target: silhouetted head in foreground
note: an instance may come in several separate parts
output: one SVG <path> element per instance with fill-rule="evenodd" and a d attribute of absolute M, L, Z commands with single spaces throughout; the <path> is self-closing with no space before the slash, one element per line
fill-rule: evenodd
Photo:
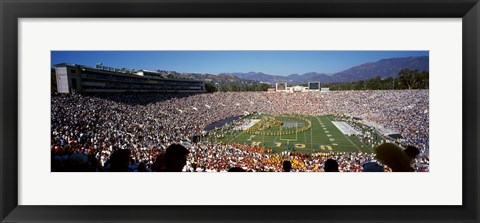
<path fill-rule="evenodd" d="M 411 167 L 410 163 L 412 159 L 406 152 L 402 150 L 402 148 L 395 144 L 391 143 L 384 143 L 377 147 L 375 150 L 377 160 L 391 168 L 393 172 L 412 172 L 413 168 Z"/>
<path fill-rule="evenodd" d="M 338 165 L 337 161 L 333 159 L 329 159 L 325 161 L 324 167 L 324 171 L 327 172 L 339 172 Z"/>
<path fill-rule="evenodd" d="M 404 151 L 408 157 L 410 157 L 411 160 L 415 159 L 420 153 L 420 150 L 417 148 L 413 146 L 411 146 L 409 145 Z"/>
<path fill-rule="evenodd" d="M 246 172 L 243 168 L 239 167 L 233 167 L 229 169 L 228 172 Z"/>
<path fill-rule="evenodd" d="M 283 162 L 283 168 L 284 172 L 290 172 L 291 170 L 292 165 L 290 161 L 286 160 Z"/>
<path fill-rule="evenodd" d="M 111 167 L 109 171 L 116 172 L 127 172 L 129 171 L 130 157 L 130 150 L 126 149 L 119 149 L 114 151 L 110 157 L 110 161 Z"/>
<path fill-rule="evenodd" d="M 165 167 L 164 171 L 171 172 L 181 172 L 183 168 L 186 164 L 187 158 L 187 156 L 189 152 L 185 147 L 179 144 L 172 144 L 167 148 L 164 156 L 165 162 Z"/>

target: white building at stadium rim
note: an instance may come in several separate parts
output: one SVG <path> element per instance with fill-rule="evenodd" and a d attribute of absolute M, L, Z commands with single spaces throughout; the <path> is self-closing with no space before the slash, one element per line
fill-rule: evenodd
<path fill-rule="evenodd" d="M 104 66 L 100 64 L 94 68 L 82 65 L 62 63 L 55 65 L 55 73 L 58 93 L 90 93 L 103 92 L 107 93 L 124 92 L 153 92 L 176 93 L 205 93 L 205 85 L 203 81 L 186 79 L 175 79 L 163 77 L 161 73 L 155 71 L 141 70 L 131 70 L 124 68 L 115 68 Z"/>

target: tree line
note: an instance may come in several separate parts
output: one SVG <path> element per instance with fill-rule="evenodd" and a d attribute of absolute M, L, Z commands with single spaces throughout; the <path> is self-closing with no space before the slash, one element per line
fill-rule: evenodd
<path fill-rule="evenodd" d="M 365 80 L 347 82 L 337 83 L 322 83 L 322 87 L 326 88 L 330 88 L 330 90 L 393 90 L 416 89 L 429 89 L 429 72 L 425 71 L 412 70 L 406 69 L 402 69 L 396 77 L 381 78 L 379 76 L 371 79 Z"/>

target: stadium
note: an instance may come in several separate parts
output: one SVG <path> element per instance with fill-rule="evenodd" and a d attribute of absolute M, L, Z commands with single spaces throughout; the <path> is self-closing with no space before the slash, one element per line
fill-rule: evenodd
<path fill-rule="evenodd" d="M 199 81 L 162 77 L 154 72 L 143 71 L 131 71 L 100 66 L 95 68 L 78 65 L 59 64 L 56 68 L 57 92 L 52 93 L 51 116 L 51 135 L 52 171 L 108 171 L 114 163 L 113 157 L 121 151 L 127 151 L 128 168 L 122 171 L 143 172 L 155 171 L 157 161 L 171 144 L 180 144 L 189 150 L 183 172 L 226 172 L 235 167 L 248 172 L 282 172 L 282 161 L 290 161 L 293 172 L 322 172 L 325 168 L 325 160 L 332 159 L 336 161 L 340 172 L 362 172 L 366 163 L 376 162 L 386 171 L 392 171 L 390 167 L 377 160 L 375 148 L 385 143 L 393 143 L 403 150 L 408 147 L 419 148 L 419 155 L 410 161 L 414 171 L 429 172 L 429 147 L 428 90 L 373 90 L 351 91 L 320 91 L 320 83 L 314 82 L 303 88 L 288 87 L 286 83 L 276 84 L 277 92 L 225 92 L 205 93 L 205 82 Z"/>

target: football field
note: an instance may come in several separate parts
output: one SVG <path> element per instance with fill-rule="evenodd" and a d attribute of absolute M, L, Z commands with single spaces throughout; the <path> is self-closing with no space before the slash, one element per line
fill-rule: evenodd
<path fill-rule="evenodd" d="M 214 139 L 216 142 L 229 143 L 239 143 L 249 145 L 260 146 L 268 149 L 272 149 L 274 152 L 293 151 L 304 153 L 327 152 L 331 151 L 338 152 L 361 152 L 372 153 L 373 149 L 359 140 L 355 135 L 347 136 L 332 123 L 334 116 L 291 116 L 294 118 L 284 117 L 278 117 L 271 116 L 272 118 L 268 119 L 262 118 L 260 122 L 244 130 L 220 130 L 216 132 L 222 136 Z M 267 123 L 273 120 L 281 124 L 274 126 Z M 304 127 L 304 130 L 300 131 L 300 127 Z"/>

